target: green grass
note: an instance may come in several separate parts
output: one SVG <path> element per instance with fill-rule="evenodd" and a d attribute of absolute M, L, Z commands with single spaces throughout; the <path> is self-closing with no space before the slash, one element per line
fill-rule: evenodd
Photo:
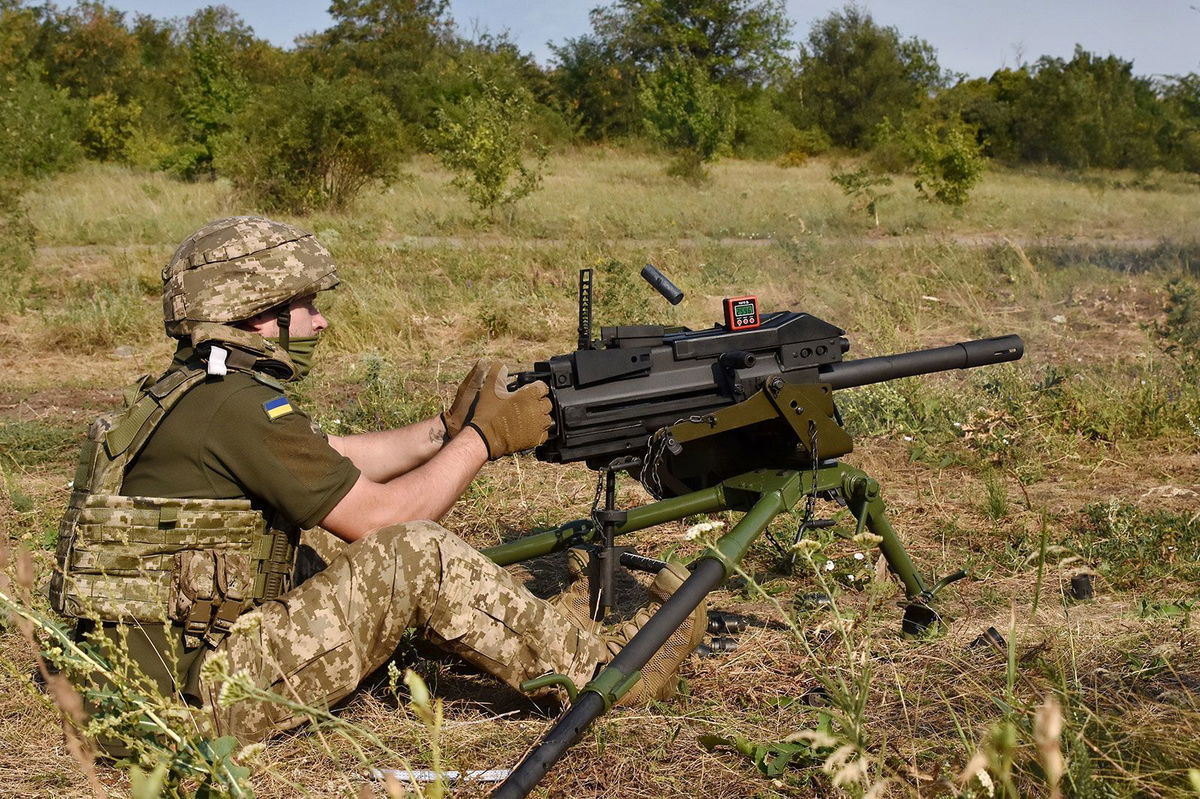
<path fill-rule="evenodd" d="M 1179 585 L 1180 589 L 1193 596 L 1200 587 L 1200 513 L 1176 513 L 1155 509 L 1143 509 L 1129 503 L 1115 501 L 1091 504 L 1083 508 L 1068 543 L 1089 562 L 1096 564 L 1101 574 L 1116 587 L 1140 590 L 1165 582 Z"/>
<path fill-rule="evenodd" d="M 0 451 L 5 468 L 29 468 L 60 463 L 73 448 L 78 439 L 75 431 L 36 421 L 0 423 Z"/>
<path fill-rule="evenodd" d="M 1176 353 L 1163 353 L 1164 302 L 1183 308 L 1197 280 L 1197 184 L 1185 176 L 992 170 L 961 212 L 918 201 L 903 177 L 882 207 L 882 237 L 827 179 L 834 163 L 818 158 L 797 169 L 729 160 L 699 190 L 667 176 L 650 156 L 593 148 L 552 155 L 545 188 L 518 206 L 515 220 L 483 228 L 432 162 L 418 158 L 395 187 L 371 192 L 346 212 L 289 220 L 316 231 L 339 260 L 344 285 L 332 296 L 330 335 L 296 400 L 335 434 L 404 423 L 435 413 L 476 357 L 497 357 L 518 368 L 574 348 L 576 272 L 596 269 L 597 324 L 652 322 L 703 327 L 717 321 L 721 297 L 755 292 L 765 308 L 806 310 L 845 329 L 858 358 L 1013 332 L 1026 339 L 1026 357 L 1016 364 L 840 391 L 838 401 L 857 448 L 846 460 L 880 479 L 891 517 L 924 573 L 942 575 L 966 564 L 977 577 L 949 588 L 943 600 L 955 620 L 940 639 L 900 641 L 897 586 L 873 580 L 874 558 L 857 559 L 855 545 L 822 533 L 819 568 L 779 574 L 778 553 L 764 542 L 746 562 L 768 596 L 747 580 L 716 596 L 717 606 L 755 618 L 736 654 L 687 664 L 685 695 L 644 712 L 612 714 L 587 736 L 546 786 L 549 796 L 795 796 L 1046 796 L 1043 707 L 1052 697 L 1061 711 L 1065 796 L 1192 796 L 1187 769 L 1200 764 L 1200 673 L 1190 616 L 1141 618 L 1139 601 L 1172 603 L 1195 595 L 1200 542 L 1192 492 L 1200 487 L 1200 386 Z M 61 510 L 78 440 L 103 392 L 163 366 L 169 350 L 158 313 L 158 274 L 179 239 L 213 217 L 246 212 L 223 182 L 191 184 L 115 167 L 91 165 L 37 186 L 25 199 L 40 247 L 0 312 L 0 366 L 7 368 L 0 406 L 0 447 L 7 490 L 0 517 L 7 539 L 42 546 Z M 591 472 L 523 459 L 488 464 L 444 524 L 482 547 L 534 526 L 587 515 L 594 484 Z M 441 757 L 449 768 L 509 767 L 548 724 L 543 715 L 451 662 L 421 657 L 412 663 L 447 702 Z M 0 637 L 0 716 L 23 720 L 0 733 L 20 771 L 0 771 L 0 794 L 86 795 L 86 784 L 62 748 L 53 710 L 27 684 L 32 662 L 16 634 Z M 303 733 L 272 742 L 252 779 L 259 797 L 354 794 L 355 743 Z M 706 734 L 768 745 L 820 726 L 822 709 L 805 703 L 816 687 L 830 697 L 831 734 L 848 758 L 833 764 L 801 759 L 772 779 L 729 746 L 706 752 L 697 742 Z M 427 730 L 378 685 L 339 711 L 394 751 L 429 759 Z M 694 555 L 702 546 L 670 524 L 634 538 L 642 552 Z M 688 293 L 684 304 L 669 307 L 635 276 L 644 262 L 654 262 Z M 1063 605 L 1059 586 L 1081 567 L 1100 573 L 1098 601 Z M 990 625 L 1010 640 L 1012 652 L 992 653 L 967 646 Z M 830 593 L 838 609 L 797 612 L 814 590 Z M 1180 315 L 1167 329 L 1173 342 L 1186 341 L 1193 321 Z M 619 492 L 622 505 L 646 500 L 630 481 Z M 971 763 L 989 774 L 991 794 L 977 776 L 956 777 Z M 47 552 L 36 555 L 38 583 L 47 576 Z"/>

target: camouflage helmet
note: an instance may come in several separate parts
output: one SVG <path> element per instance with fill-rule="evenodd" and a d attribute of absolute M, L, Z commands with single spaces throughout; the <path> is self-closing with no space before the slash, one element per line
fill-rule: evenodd
<path fill-rule="evenodd" d="M 271 308 L 336 286 L 339 282 L 331 254 L 312 234 L 291 225 L 259 217 L 232 217 L 214 221 L 199 229 L 182 242 L 162 272 L 164 321 L 167 335 L 187 336 L 197 322 L 231 323 L 247 319 Z"/>

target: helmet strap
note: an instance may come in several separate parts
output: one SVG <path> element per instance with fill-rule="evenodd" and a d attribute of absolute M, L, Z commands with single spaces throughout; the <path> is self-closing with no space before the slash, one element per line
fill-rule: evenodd
<path fill-rule="evenodd" d="M 277 324 L 279 329 L 278 338 L 280 344 L 286 351 L 290 343 L 290 304 L 282 307 L 277 313 Z"/>

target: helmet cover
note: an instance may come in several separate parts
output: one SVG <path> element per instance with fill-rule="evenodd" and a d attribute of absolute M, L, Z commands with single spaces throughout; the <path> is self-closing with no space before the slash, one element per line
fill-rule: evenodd
<path fill-rule="evenodd" d="M 245 320 L 273 307 L 334 287 L 339 283 L 332 255 L 312 234 L 289 224 L 258 217 L 232 217 L 214 221 L 197 230 L 182 242 L 162 272 L 164 321 L 167 335 L 187 336 L 197 322 L 230 323 Z"/>

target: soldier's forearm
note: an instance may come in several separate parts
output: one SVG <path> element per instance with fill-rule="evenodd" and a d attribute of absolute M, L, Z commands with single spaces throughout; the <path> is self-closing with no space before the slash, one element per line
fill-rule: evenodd
<path fill-rule="evenodd" d="M 486 445 L 473 429 L 467 429 L 455 438 L 422 466 L 385 482 L 373 481 L 364 474 L 349 492 L 321 523 L 324 528 L 347 541 L 356 540 L 376 529 L 392 524 L 421 519 L 438 520 L 444 515 L 464 491 L 488 457 Z"/>
<path fill-rule="evenodd" d="M 426 463 L 443 448 L 445 440 L 445 429 L 440 417 L 436 416 L 401 428 L 341 437 L 329 436 L 329 442 L 336 450 L 350 459 L 366 477 L 376 482 L 385 482 L 413 470 Z"/>

